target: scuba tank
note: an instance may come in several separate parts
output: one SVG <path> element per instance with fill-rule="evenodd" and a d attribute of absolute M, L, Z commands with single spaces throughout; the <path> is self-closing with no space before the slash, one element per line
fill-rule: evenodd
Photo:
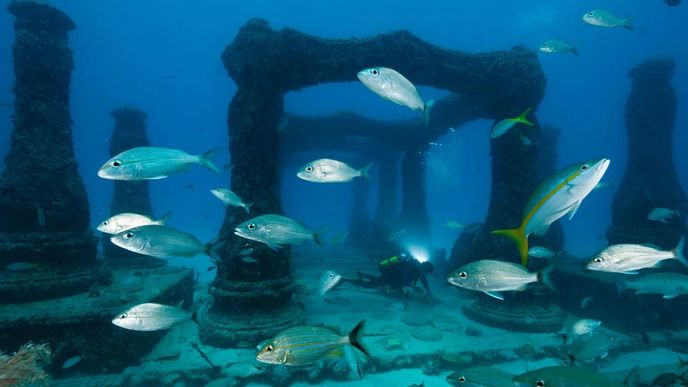
<path fill-rule="evenodd" d="M 403 253 L 402 254 L 396 255 L 391 257 L 384 260 L 379 263 L 379 266 L 381 269 L 384 268 L 397 264 L 402 261 L 406 261 L 407 259 L 407 255 Z"/>

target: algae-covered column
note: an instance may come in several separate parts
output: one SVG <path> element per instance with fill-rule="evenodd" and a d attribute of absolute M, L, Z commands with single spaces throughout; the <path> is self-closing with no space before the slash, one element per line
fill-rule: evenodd
<path fill-rule="evenodd" d="M 209 293 L 214 297 L 214 304 L 201 328 L 201 338 L 208 344 L 222 347 L 231 346 L 242 341 L 254 344 L 286 328 L 303 322 L 303 310 L 291 299 L 296 287 L 290 276 L 290 247 L 274 250 L 263 244 L 250 241 L 234 235 L 233 230 L 238 223 L 257 215 L 281 212 L 278 170 L 278 140 L 277 123 L 283 112 L 283 94 L 264 78 L 272 71 L 273 62 L 260 60 L 263 53 L 260 45 L 250 45 L 251 41 L 260 39 L 261 29 L 253 31 L 243 31 L 232 44 L 227 47 L 222 56 L 223 63 L 230 76 L 237 82 L 238 89 L 229 106 L 229 146 L 232 167 L 231 180 L 231 189 L 245 200 L 254 203 L 248 216 L 242 208 L 228 207 L 220 236 L 225 242 L 222 248 L 218 250 L 219 259 L 216 279 L 210 284 Z M 247 247 L 253 248 L 252 256 L 258 262 L 247 262 L 239 252 Z"/>
<path fill-rule="evenodd" d="M 377 208 L 374 216 L 372 228 L 375 239 L 378 243 L 383 244 L 391 238 L 397 219 L 398 204 L 397 197 L 398 172 L 397 169 L 397 155 L 392 152 L 383 154 L 379 159 L 378 176 L 378 193 Z"/>
<path fill-rule="evenodd" d="M 401 186 L 402 202 L 399 217 L 399 226 L 402 233 L 400 239 L 400 243 L 405 244 L 419 244 L 423 246 L 427 246 L 429 242 L 429 217 L 427 212 L 426 197 L 426 163 L 425 152 L 428 145 L 424 142 L 419 142 L 407 148 L 404 154 L 401 165 Z"/>
<path fill-rule="evenodd" d="M 631 70 L 629 74 L 632 80 L 632 90 L 627 102 L 625 114 L 628 140 L 628 159 L 624 176 L 612 204 L 612 224 L 606 235 L 610 244 L 627 243 L 645 243 L 654 244 L 667 249 L 674 248 L 684 229 L 686 210 L 686 197 L 678 181 L 673 161 L 673 135 L 677 106 L 677 94 L 671 83 L 675 64 L 674 59 L 655 59 L 642 63 Z M 648 219 L 648 215 L 654 208 L 663 208 L 679 212 L 667 217 L 663 222 Z"/>
<path fill-rule="evenodd" d="M 14 129 L 11 139 L 11 148 L 5 160 L 6 166 L 0 181 L 0 266 L 21 262 L 25 267 L 37 264 L 42 270 L 4 271 L 0 283 L 0 299 L 2 303 L 57 297 L 86 290 L 95 279 L 96 251 L 97 240 L 89 229 L 90 223 L 88 199 L 78 171 L 73 148 L 69 99 L 71 74 L 73 67 L 72 51 L 69 47 L 68 32 L 76 27 L 68 16 L 50 5 L 31 1 L 13 1 L 7 8 L 15 17 L 15 40 L 13 48 L 15 79 L 14 89 L 15 97 Z"/>
<path fill-rule="evenodd" d="M 115 126 L 110 143 L 109 150 L 111 157 L 131 148 L 150 145 L 146 130 L 146 113 L 137 108 L 129 107 L 123 107 L 114 110 L 111 114 L 115 119 Z M 111 206 L 111 215 L 123 213 L 135 213 L 149 216 L 153 216 L 149 193 L 148 181 L 114 181 L 114 191 Z M 102 239 L 102 244 L 105 257 L 109 259 L 109 264 L 113 266 L 141 267 L 158 266 L 163 265 L 166 261 L 130 252 L 113 245 L 106 234 Z"/>
<path fill-rule="evenodd" d="M 349 228 L 347 240 L 349 244 L 356 246 L 367 246 L 372 242 L 371 227 L 371 220 L 368 211 L 367 201 L 370 182 L 366 179 L 359 178 L 352 181 L 352 202 L 353 200 L 349 224 Z"/>

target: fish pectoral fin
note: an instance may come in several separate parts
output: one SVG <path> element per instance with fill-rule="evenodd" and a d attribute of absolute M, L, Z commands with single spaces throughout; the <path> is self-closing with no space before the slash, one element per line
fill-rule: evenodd
<path fill-rule="evenodd" d="M 283 358 L 280 360 L 283 365 L 287 364 L 288 360 L 289 352 L 290 351 L 286 350 L 285 349 Z"/>
<path fill-rule="evenodd" d="M 344 352 L 342 347 L 338 347 L 327 353 L 326 356 L 336 358 L 341 358 L 344 356 Z"/>
<path fill-rule="evenodd" d="M 485 291 L 484 293 L 491 297 L 498 299 L 503 301 L 504 299 L 503 295 L 501 293 L 497 292 Z"/>
<path fill-rule="evenodd" d="M 580 207 L 581 201 L 577 201 L 571 206 L 568 213 L 569 213 L 569 220 L 571 220 L 575 215 L 579 207 Z"/>

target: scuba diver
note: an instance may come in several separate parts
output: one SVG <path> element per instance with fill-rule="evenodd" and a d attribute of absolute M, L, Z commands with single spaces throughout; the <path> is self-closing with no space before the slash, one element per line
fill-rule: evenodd
<path fill-rule="evenodd" d="M 404 286 L 409 286 L 414 287 L 419 279 L 427 295 L 432 294 L 426 277 L 434 271 L 434 266 L 430 261 L 420 262 L 406 253 L 401 253 L 379 262 L 378 269 L 382 275 L 378 276 L 357 272 L 358 279 L 347 279 L 346 281 L 350 282 L 357 286 L 365 288 L 379 288 L 384 286 L 388 286 L 394 291 L 400 292 Z"/>

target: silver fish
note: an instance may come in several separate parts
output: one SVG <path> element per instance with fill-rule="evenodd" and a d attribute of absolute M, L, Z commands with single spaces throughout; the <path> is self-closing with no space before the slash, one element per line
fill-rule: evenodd
<path fill-rule="evenodd" d="M 321 277 L 319 283 L 320 284 L 319 288 L 320 296 L 322 297 L 328 291 L 338 285 L 342 278 L 341 274 L 331 270 L 327 270 Z"/>
<path fill-rule="evenodd" d="M 81 356 L 76 356 L 66 359 L 61 368 L 64 369 L 68 369 L 74 366 L 80 362 L 81 362 L 82 359 Z"/>
<path fill-rule="evenodd" d="M 155 331 L 168 329 L 190 318 L 191 314 L 178 307 L 153 303 L 143 303 L 135 306 L 119 314 L 113 318 L 112 323 L 115 325 L 125 329 L 137 331 Z"/>
<path fill-rule="evenodd" d="M 682 274 L 671 272 L 665 272 L 663 273 L 656 273 L 644 275 L 636 280 L 626 282 L 625 287 L 633 290 L 638 294 L 657 294 L 661 295 L 666 299 L 670 299 L 682 295 L 688 295 L 688 276 Z"/>
<path fill-rule="evenodd" d="M 374 163 L 371 163 L 360 169 L 355 169 L 343 162 L 331 159 L 319 159 L 308 163 L 297 172 L 297 177 L 310 182 L 323 183 L 333 183 L 348 182 L 357 177 L 370 178 L 369 171 Z"/>
<path fill-rule="evenodd" d="M 575 55 L 579 55 L 578 49 L 574 46 L 566 42 L 561 40 L 554 39 L 552 40 L 547 40 L 537 49 L 541 52 L 546 53 L 566 53 L 570 52 Z"/>
<path fill-rule="evenodd" d="M 580 319 L 570 326 L 567 332 L 567 339 L 575 339 L 576 337 L 586 335 L 592 333 L 595 329 L 601 325 L 601 321 L 592 319 Z"/>
<path fill-rule="evenodd" d="M 575 339 L 572 344 L 567 347 L 567 355 L 569 358 L 570 365 L 583 363 L 586 364 L 590 364 L 596 361 L 596 360 L 605 358 L 609 352 L 616 344 L 616 337 L 601 333 L 585 336 L 580 336 Z"/>
<path fill-rule="evenodd" d="M 175 149 L 155 147 L 136 147 L 123 152 L 115 156 L 102 165 L 98 172 L 98 176 L 105 179 L 130 181 L 139 180 L 161 179 L 175 173 L 185 171 L 195 164 L 199 164 L 219 174 L 220 170 L 211 160 L 214 149 L 199 155 L 191 155 L 181 150 Z"/>
<path fill-rule="evenodd" d="M 541 258 L 551 258 L 555 256 L 556 254 L 551 250 L 545 247 L 539 246 L 534 246 L 536 247 L 531 247 L 528 251 L 528 256 L 532 257 Z"/>
<path fill-rule="evenodd" d="M 680 217 L 680 213 L 678 209 L 673 210 L 666 208 L 655 208 L 649 212 L 647 216 L 647 219 L 664 223 L 668 223 L 669 220 L 674 217 Z"/>
<path fill-rule="evenodd" d="M 421 97 L 415 86 L 406 78 L 401 74 L 395 70 L 384 67 L 372 67 L 360 71 L 357 75 L 358 79 L 368 88 L 384 99 L 409 108 L 414 110 L 423 112 L 424 121 L 427 126 L 429 123 L 429 113 L 431 108 L 434 104 L 433 100 L 425 102 Z"/>
<path fill-rule="evenodd" d="M 212 242 L 205 245 L 192 235 L 166 226 L 158 225 L 146 225 L 133 228 L 114 235 L 111 238 L 112 243 L 121 248 L 137 253 L 163 259 L 170 257 L 193 257 L 197 255 L 205 254 L 211 256 L 211 249 L 215 242 Z"/>
<path fill-rule="evenodd" d="M 586 265 L 588 270 L 629 274 L 637 274 L 637 271 L 642 269 L 658 267 L 661 261 L 669 259 L 677 259 L 688 267 L 688 263 L 683 255 L 683 250 L 685 242 L 685 237 L 682 237 L 675 249 L 670 251 L 665 251 L 649 246 L 634 244 L 620 244 L 610 246 L 603 250 Z"/>
<path fill-rule="evenodd" d="M 513 386 L 512 380 L 514 376 L 498 368 L 488 367 L 472 367 L 455 372 L 447 376 L 446 379 L 448 383 L 454 386 L 469 387 L 506 387 Z"/>
<path fill-rule="evenodd" d="M 235 229 L 235 235 L 251 240 L 263 243 L 274 249 L 280 248 L 286 244 L 297 244 L 304 241 L 313 240 L 316 244 L 321 245 L 321 241 L 320 230 L 314 232 L 309 230 L 293 219 L 281 215 L 273 214 L 266 214 L 251 219 L 238 225 Z"/>
<path fill-rule="evenodd" d="M 496 138 L 501 136 L 511 129 L 515 125 L 520 123 L 521 124 L 532 126 L 535 124 L 527 119 L 527 116 L 532 109 L 532 107 L 528 108 L 518 116 L 513 118 L 507 118 L 500 121 L 493 127 L 490 134 L 491 138 Z"/>
<path fill-rule="evenodd" d="M 161 219 L 155 220 L 148 216 L 132 213 L 120 213 L 109 218 L 102 222 L 97 226 L 97 230 L 107 234 L 116 234 L 129 229 L 146 225 L 165 225 L 170 213 L 165 214 Z"/>
<path fill-rule="evenodd" d="M 551 366 L 526 372 L 513 378 L 513 385 L 505 384 L 504 387 L 538 387 L 542 386 L 551 387 L 626 387 L 622 383 L 613 381 L 589 368 L 566 366 Z"/>
<path fill-rule="evenodd" d="M 634 28 L 631 22 L 633 18 L 631 17 L 624 19 L 619 18 L 610 12 L 602 9 L 596 9 L 583 14 L 582 19 L 585 22 L 591 25 L 600 27 L 613 28 L 621 26 L 632 31 Z"/>
<path fill-rule="evenodd" d="M 247 214 L 250 212 L 250 208 L 254 203 L 245 203 L 242 198 L 232 191 L 228 189 L 224 188 L 219 188 L 217 189 L 212 189 L 211 193 L 227 205 L 235 206 L 244 208 Z"/>
<path fill-rule="evenodd" d="M 541 282 L 553 290 L 554 288 L 549 279 L 549 274 L 553 268 L 553 264 L 549 266 L 542 271 L 537 273 L 532 273 L 523 267 L 517 264 L 508 262 L 492 260 L 480 260 L 468 264 L 462 267 L 450 275 L 447 280 L 453 285 L 471 290 L 483 292 L 492 297 L 502 300 L 505 298 L 498 292 L 505 291 L 524 291 L 529 283 Z"/>
<path fill-rule="evenodd" d="M 257 259 L 251 256 L 243 256 L 240 260 L 246 263 L 256 263 L 258 262 Z"/>

